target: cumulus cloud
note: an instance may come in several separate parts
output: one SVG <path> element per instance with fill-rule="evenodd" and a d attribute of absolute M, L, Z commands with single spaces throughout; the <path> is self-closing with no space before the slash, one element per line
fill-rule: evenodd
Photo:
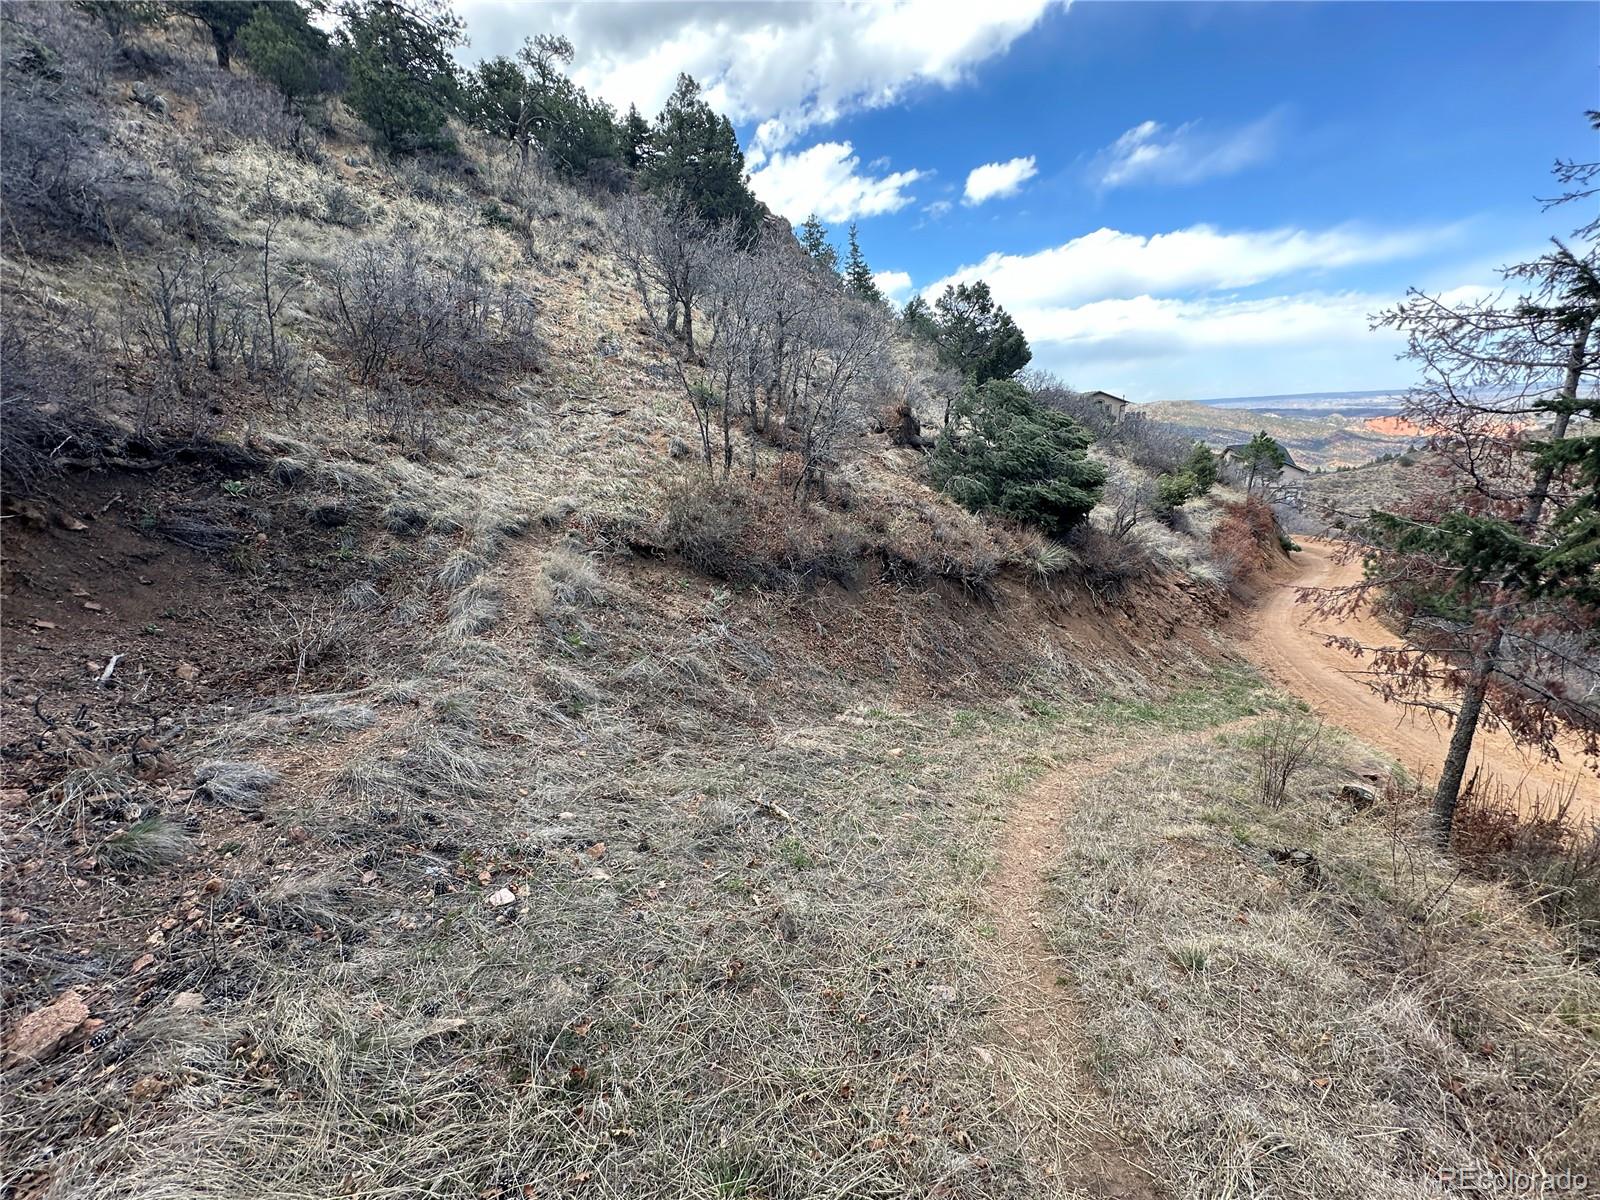
<path fill-rule="evenodd" d="M 850 142 L 821 142 L 795 154 L 780 150 L 769 156 L 750 176 L 752 191 L 771 208 L 792 221 L 800 221 L 813 212 L 825 221 L 842 221 L 894 212 L 913 202 L 913 197 L 904 190 L 924 175 L 916 169 L 877 175 L 864 172 Z"/>
<path fill-rule="evenodd" d="M 1253 387 L 1274 391 L 1296 390 L 1283 380 L 1304 379 L 1306 391 L 1329 387 L 1389 386 L 1394 378 L 1395 338 L 1369 330 L 1369 314 L 1392 302 L 1394 297 L 1327 287 L 1325 277 L 1338 269 L 1411 258 L 1449 243 L 1456 227 L 1377 232 L 1353 226 L 1230 231 L 1200 225 L 1150 236 L 1104 228 L 1032 254 L 992 254 L 920 289 L 930 299 L 951 283 L 984 279 L 1027 334 L 1039 363 L 1086 387 L 1101 386 L 1143 399 L 1174 395 L 1245 394 Z"/>
<path fill-rule="evenodd" d="M 1188 184 L 1236 172 L 1267 159 L 1276 144 L 1281 118 L 1275 113 L 1235 129 L 1214 129 L 1197 120 L 1171 128 L 1150 119 L 1128 130 L 1095 158 L 1100 185 L 1108 188 L 1142 183 Z"/>
<path fill-rule="evenodd" d="M 1004 163 L 988 163 L 969 171 L 965 185 L 963 202 L 969 206 L 981 204 L 989 199 L 1007 197 L 1015 194 L 1025 182 L 1037 174 L 1035 156 L 1012 158 Z"/>
<path fill-rule="evenodd" d="M 884 295 L 897 303 L 903 303 L 909 296 L 912 291 L 912 278 L 908 272 L 896 270 L 886 270 L 873 273 L 874 282 Z"/>
<path fill-rule="evenodd" d="M 950 283 L 985 279 L 999 300 L 1013 310 L 1131 296 L 1245 288 L 1294 273 L 1322 271 L 1413 256 L 1438 245 L 1450 235 L 1449 229 L 1372 233 L 1350 225 L 1319 231 L 1291 228 L 1227 233 L 1207 224 L 1170 232 L 1145 236 L 1104 228 L 1032 254 L 990 254 L 980 262 L 962 267 L 923 290 L 935 295 Z"/>
<path fill-rule="evenodd" d="M 727 3 L 705 0 L 628 4 L 613 3 L 527 4 L 518 0 L 463 0 L 473 58 L 511 53 L 527 35 L 545 31 L 566 34 L 576 47 L 575 79 L 624 110 L 630 102 L 652 115 L 670 93 L 679 70 L 690 72 L 704 85 L 709 99 L 736 121 L 760 121 L 754 147 L 758 160 L 788 145 L 805 132 L 857 109 L 888 105 L 918 86 L 954 87 L 983 61 L 1004 52 L 1059 0 L 993 0 L 979 7 L 960 0 L 899 0 L 895 2 Z"/>

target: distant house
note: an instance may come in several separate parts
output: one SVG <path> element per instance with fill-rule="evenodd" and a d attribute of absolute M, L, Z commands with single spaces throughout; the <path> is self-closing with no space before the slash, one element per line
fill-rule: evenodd
<path fill-rule="evenodd" d="M 1102 390 L 1096 390 L 1080 394 L 1082 401 L 1096 405 L 1113 424 L 1119 423 L 1129 403 L 1126 399 Z"/>
<path fill-rule="evenodd" d="M 1278 480 L 1283 483 L 1298 483 L 1309 477 L 1313 472 L 1297 465 L 1285 448 L 1284 452 L 1285 462 L 1278 476 Z M 1242 469 L 1242 456 L 1248 447 L 1246 443 L 1225 445 L 1220 456 L 1223 462 Z"/>

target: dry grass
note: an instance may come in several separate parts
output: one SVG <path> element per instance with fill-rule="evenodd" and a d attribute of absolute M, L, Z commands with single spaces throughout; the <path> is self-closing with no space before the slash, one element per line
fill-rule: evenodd
<path fill-rule="evenodd" d="M 1351 813 L 1337 800 L 1338 768 L 1306 772 L 1280 810 L 1258 803 L 1252 781 L 1255 752 L 1243 739 L 1218 739 L 1207 753 L 1160 753 L 1097 780 L 1064 829 L 1067 850 L 1056 876 L 1056 940 L 1086 996 L 1100 1074 L 1121 1117 L 1144 1137 L 1176 1197 L 1284 1194 L 1312 1198 L 1435 1195 L 1443 1170 L 1497 1166 L 1552 1174 L 1598 1161 L 1600 1136 L 1583 1112 L 1600 1081 L 1593 1052 L 1600 987 L 1501 889 L 1469 881 L 1428 849 L 1419 811 Z"/>

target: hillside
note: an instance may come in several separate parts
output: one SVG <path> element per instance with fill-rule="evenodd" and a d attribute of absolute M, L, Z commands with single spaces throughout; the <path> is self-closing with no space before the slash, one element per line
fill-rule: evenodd
<path fill-rule="evenodd" d="M 1386 454 L 1400 452 L 1412 446 L 1416 439 L 1380 431 L 1382 426 L 1374 427 L 1375 418 L 1360 415 L 1300 414 L 1291 410 L 1232 409 L 1199 402 L 1167 401 L 1139 406 L 1145 412 L 1215 446 L 1243 442 L 1263 428 L 1289 450 L 1297 463 L 1309 469 L 1359 465 Z"/>
<path fill-rule="evenodd" d="M 1304 715 L 1239 657 L 1232 631 L 1286 552 L 1267 506 L 1223 486 L 1165 513 L 1150 500 L 1184 438 L 1097 444 L 1063 468 L 1104 481 L 1085 520 L 1052 530 L 955 499 L 905 425 L 933 430 L 961 391 L 920 341 L 809 261 L 776 219 L 748 243 L 701 226 L 687 244 L 712 281 L 671 320 L 639 259 L 661 213 L 639 176 L 577 175 L 450 119 L 451 149 L 389 153 L 336 93 L 302 124 L 242 61 L 224 73 L 208 36 L 182 22 L 116 32 L 67 5 L 5 6 L 4 494 L 5 1184 L 15 1197 L 653 1197 L 1426 1196 L 1450 1163 L 1558 1170 L 1592 1161 L 1596 981 L 1515 893 L 1456 871 L 1419 837 L 1420 801 L 1404 773 L 1333 730 L 1282 794 L 1260 791 L 1261 747 Z M 747 353 L 748 408 L 715 389 L 736 326 L 757 311 L 811 355 L 791 375 Z M 1054 477 L 1023 491 L 1048 517 L 1076 497 Z"/>

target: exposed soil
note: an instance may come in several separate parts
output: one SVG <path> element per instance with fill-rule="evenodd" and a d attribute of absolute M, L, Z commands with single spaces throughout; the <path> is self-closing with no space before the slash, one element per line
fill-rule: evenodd
<path fill-rule="evenodd" d="M 1004 1061 L 1015 1093 L 1010 1102 L 1038 1110 L 1047 1120 L 1018 1123 L 1046 1129 L 1037 1152 L 1047 1175 L 1068 1195 L 1085 1194 L 1106 1200 L 1146 1200 L 1160 1195 L 1142 1149 L 1113 1132 L 1099 1090 L 1090 1075 L 1090 1054 L 1077 1017 L 1078 1005 L 1061 962 L 1045 940 L 1043 907 L 1045 875 L 1060 858 L 1058 832 L 1067 809 L 1076 802 L 1082 787 L 1095 778 L 1151 753 L 1156 747 L 1143 740 L 1060 770 L 1019 798 L 1007 822 L 990 886 L 990 914 L 995 930 L 993 945 L 997 990 L 995 1054 Z M 1163 749 L 1206 740 L 1256 719 L 1252 717 L 1163 741 Z"/>
<path fill-rule="evenodd" d="M 1297 602 L 1297 588 L 1340 586 L 1359 579 L 1360 563 L 1339 563 L 1328 545 L 1308 539 L 1291 563 L 1263 582 L 1261 599 L 1242 645 L 1247 656 L 1327 721 L 1391 754 L 1416 775 L 1436 775 L 1451 733 L 1443 721 L 1385 702 L 1362 682 L 1363 664 L 1344 651 L 1324 644 L 1328 635 L 1350 636 L 1370 645 L 1391 643 L 1395 636 L 1368 613 L 1335 621 Z M 1600 817 L 1600 779 L 1585 768 L 1577 745 L 1561 742 L 1561 762 L 1555 763 L 1517 745 L 1503 729 L 1479 728 L 1467 774 L 1479 769 L 1509 788 L 1521 788 L 1524 794 L 1547 794 L 1554 789 L 1574 789 L 1574 810 Z"/>

